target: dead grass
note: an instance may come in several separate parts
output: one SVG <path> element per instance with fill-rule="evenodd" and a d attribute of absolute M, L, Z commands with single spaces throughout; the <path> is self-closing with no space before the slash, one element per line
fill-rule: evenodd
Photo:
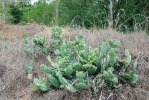
<path fill-rule="evenodd" d="M 32 100 L 46 100 L 102 100 L 107 99 L 108 96 L 110 98 L 107 100 L 149 100 L 149 84 L 149 48 L 149 37 L 144 34 L 143 32 L 132 34 L 124 34 L 118 33 L 112 30 L 103 30 L 93 29 L 89 30 L 81 28 L 73 28 L 67 27 L 63 28 L 63 37 L 67 38 L 68 39 L 74 39 L 76 35 L 83 34 L 81 35 L 85 36 L 86 42 L 90 45 L 94 47 L 99 47 L 99 46 L 102 42 L 107 40 L 109 39 L 120 40 L 122 44 L 122 46 L 121 50 L 127 49 L 131 51 L 131 56 L 132 54 L 134 59 L 138 57 L 139 67 L 138 69 L 139 79 L 138 85 L 135 87 L 130 87 L 129 85 L 123 86 L 117 89 L 112 89 L 114 90 L 103 88 L 104 89 L 99 89 L 98 93 L 95 95 L 92 94 L 91 90 L 89 90 L 81 92 L 74 94 L 68 93 L 65 91 L 57 90 L 59 91 L 53 90 L 48 93 L 43 95 L 43 96 L 36 94 L 32 94 L 31 91 L 31 81 L 27 80 L 26 76 L 26 72 L 25 69 L 27 64 L 30 59 L 29 57 L 26 57 L 22 49 L 22 39 L 27 36 L 32 36 L 36 34 L 46 34 L 51 35 L 51 28 L 48 27 L 35 24 L 25 25 L 24 26 L 18 25 L 2 25 L 4 24 L 0 25 L 0 76 L 0 99 L 7 100 Z M 35 65 L 34 65 L 36 69 L 33 73 L 37 73 L 37 76 L 43 74 L 38 68 L 41 63 L 47 63 L 45 58 L 43 56 L 39 56 L 41 57 L 35 59 Z M 1 66 L 5 66 L 6 70 L 3 70 L 5 69 Z"/>

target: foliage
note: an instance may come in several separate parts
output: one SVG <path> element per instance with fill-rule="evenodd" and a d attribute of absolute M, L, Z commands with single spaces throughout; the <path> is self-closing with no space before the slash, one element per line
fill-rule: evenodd
<path fill-rule="evenodd" d="M 49 25 L 53 25 L 54 18 L 55 14 L 55 5 L 53 4 L 48 4 L 45 2 L 39 2 L 39 3 L 29 6 L 25 7 L 28 9 L 22 13 L 25 15 L 23 16 L 21 22 L 25 23 L 32 22 L 33 22 L 33 21 L 38 23 L 41 24 L 41 23 L 44 24 Z"/>
<path fill-rule="evenodd" d="M 95 27 L 106 28 L 108 27 L 109 19 L 109 0 L 59 0 L 58 14 L 59 16 L 58 22 L 60 26 L 64 26 L 68 25 L 73 26 L 82 26 L 88 28 Z M 145 20 L 149 15 L 149 9 L 148 11 L 149 6 L 149 2 L 146 0 L 113 0 L 113 18 L 114 23 L 113 28 L 117 29 L 116 30 L 125 32 L 126 31 L 135 31 L 144 30 L 145 28 L 146 21 Z M 56 9 L 56 2 L 54 1 L 50 3 L 49 4 L 44 1 L 46 0 L 41 0 L 37 3 L 32 5 L 28 2 L 22 3 L 24 2 L 8 4 L 10 3 L 7 2 L 7 13 L 9 22 L 17 24 L 20 23 L 36 22 L 41 24 L 52 25 L 55 23 Z"/>
<path fill-rule="evenodd" d="M 28 3 L 30 2 L 25 1 L 27 2 L 19 2 L 17 3 L 12 1 L 10 4 L 8 1 L 5 1 L 7 13 L 7 19 L 8 23 L 17 24 L 21 22 L 23 18 L 24 15 L 25 17 L 24 12 L 28 11 L 29 7 L 30 7 L 32 6 Z"/>
<path fill-rule="evenodd" d="M 120 41 L 117 41 L 111 40 L 103 42 L 100 48 L 93 48 L 87 45 L 83 36 L 77 36 L 75 40 L 73 41 L 67 40 L 64 38 L 60 37 L 61 29 L 57 27 L 53 30 L 53 39 L 60 39 L 61 43 L 58 47 L 54 48 L 55 53 L 55 61 L 51 56 L 50 57 L 51 53 L 47 56 L 48 61 L 50 62 L 51 66 L 49 67 L 43 64 L 40 65 L 40 69 L 46 73 L 47 73 L 47 80 L 45 81 L 35 78 L 35 80 L 39 80 L 34 82 L 34 85 L 39 88 L 35 89 L 38 91 L 43 91 L 42 85 L 44 88 L 46 92 L 49 88 L 49 87 L 53 87 L 59 89 L 61 88 L 64 89 L 74 92 L 92 87 L 96 87 L 98 85 L 94 82 L 100 83 L 101 86 L 103 82 L 104 84 L 105 85 L 109 87 L 114 87 L 119 84 L 122 81 L 118 81 L 122 78 L 128 80 L 128 81 L 131 85 L 135 85 L 138 81 L 138 77 L 136 73 L 137 63 L 135 61 L 134 66 L 132 70 L 131 70 L 129 66 L 131 65 L 131 55 L 130 55 L 128 50 L 125 50 L 125 54 L 124 52 L 125 57 L 124 59 L 120 58 L 119 57 L 117 52 L 118 52 L 120 45 Z M 39 85 L 37 82 L 41 83 L 43 83 Z"/>
<path fill-rule="evenodd" d="M 145 26 L 145 18 L 149 16 L 149 9 L 148 11 L 149 6 L 149 2 L 146 0 L 140 0 L 142 1 L 138 0 L 117 0 L 119 1 L 115 2 L 114 6 L 113 10 L 114 8 L 114 19 L 117 19 L 114 21 L 116 26 L 119 31 L 135 31 L 144 30 Z"/>
<path fill-rule="evenodd" d="M 59 10 L 59 24 L 62 25 L 77 25 L 82 26 L 88 28 L 93 27 L 97 27 L 106 28 L 108 24 L 108 8 L 104 3 L 102 0 L 89 0 L 91 1 L 87 0 L 62 0 L 60 1 Z"/>
<path fill-rule="evenodd" d="M 16 24 L 21 22 L 23 14 L 20 8 L 22 7 L 18 7 L 21 5 L 17 4 L 19 5 L 12 4 L 10 7 L 10 15 L 12 15 L 12 18 L 10 19 L 12 23 Z"/>

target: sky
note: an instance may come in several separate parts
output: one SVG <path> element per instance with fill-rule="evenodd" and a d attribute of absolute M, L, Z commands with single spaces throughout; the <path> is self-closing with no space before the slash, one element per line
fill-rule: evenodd
<path fill-rule="evenodd" d="M 33 4 L 39 0 L 31 0 L 31 4 Z M 46 0 L 50 2 L 50 1 L 54 1 L 52 0 Z"/>
<path fill-rule="evenodd" d="M 33 3 L 39 1 L 37 0 L 31 0 L 31 4 L 35 4 Z"/>

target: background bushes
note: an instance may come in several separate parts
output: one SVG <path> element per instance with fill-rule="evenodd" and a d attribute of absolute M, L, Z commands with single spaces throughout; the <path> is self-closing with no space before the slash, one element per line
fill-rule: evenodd
<path fill-rule="evenodd" d="M 59 20 L 59 24 L 61 25 L 65 25 L 69 24 L 74 25 L 84 26 L 88 28 L 91 27 L 101 27 L 103 28 L 107 26 L 108 20 L 108 10 L 107 8 L 102 1 L 98 0 L 99 1 L 93 0 L 72 0 L 69 2 L 66 0 L 64 0 L 60 2 L 60 11 L 59 16 L 60 16 Z"/>
<path fill-rule="evenodd" d="M 38 23 L 42 23 L 48 25 L 52 25 L 52 24 L 54 20 L 55 12 L 55 5 L 54 3 L 50 4 L 48 4 L 45 2 L 40 2 L 36 3 L 36 4 L 29 7 L 28 11 L 26 11 L 25 10 L 24 15 L 21 21 L 27 23 L 33 21 L 37 22 Z"/>
<path fill-rule="evenodd" d="M 108 0 L 60 0 L 59 3 L 59 19 L 58 21 L 60 26 L 64 26 L 68 25 L 75 26 L 75 25 L 80 26 L 87 27 L 85 28 L 96 27 L 104 28 L 108 27 L 109 17 L 109 4 Z M 133 31 L 144 30 L 145 26 L 145 19 L 149 14 L 149 4 L 148 0 L 113 0 L 113 15 L 114 19 L 113 21 L 114 23 L 113 28 L 120 31 Z M 40 0 L 39 2 L 33 5 L 29 3 L 19 3 L 11 4 L 8 6 L 9 10 L 8 13 L 10 17 L 9 18 L 9 22 L 16 24 L 19 23 L 26 23 L 34 21 L 38 23 L 40 23 L 48 25 L 53 25 L 55 22 L 55 17 L 56 15 L 55 10 L 56 8 L 55 3 L 57 2 L 53 1 L 54 2 L 47 4 L 44 0 Z"/>

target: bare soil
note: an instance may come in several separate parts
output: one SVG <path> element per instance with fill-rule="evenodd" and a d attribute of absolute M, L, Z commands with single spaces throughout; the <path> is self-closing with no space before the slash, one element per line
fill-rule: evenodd
<path fill-rule="evenodd" d="M 128 33 L 124 34 L 116 32 L 112 30 L 106 29 L 108 30 L 91 29 L 89 30 L 81 28 L 73 28 L 67 27 L 63 28 L 63 36 L 67 38 L 68 39 L 74 39 L 76 35 L 77 35 L 81 34 L 85 36 L 86 42 L 90 45 L 94 47 L 99 47 L 100 44 L 104 41 L 109 39 L 120 40 L 122 44 L 122 46 L 120 50 L 120 54 L 125 49 L 131 50 L 130 51 L 133 59 L 138 59 L 139 66 L 138 69 L 137 73 L 139 76 L 139 80 L 138 84 L 134 87 L 132 87 L 128 85 L 122 86 L 116 89 L 110 89 L 106 88 L 98 89 L 97 94 L 93 94 L 92 90 L 88 89 L 77 93 L 70 93 L 66 91 L 62 90 L 52 90 L 49 92 L 44 94 L 36 93 L 32 93 L 32 80 L 28 80 L 27 78 L 26 71 L 26 66 L 28 62 L 31 58 L 26 56 L 24 52 L 23 53 L 22 40 L 27 36 L 33 36 L 36 34 L 46 34 L 51 35 L 51 28 L 43 25 L 39 25 L 34 23 L 35 24 L 23 25 L 8 25 L 0 24 L 0 100 L 149 100 L 149 37 L 145 35 L 146 34 L 142 32 L 132 33 Z M 46 59 L 42 56 L 38 56 L 35 60 L 34 69 L 35 77 L 37 77 L 41 75 L 45 75 L 39 70 L 39 65 L 42 63 L 47 63 Z"/>

